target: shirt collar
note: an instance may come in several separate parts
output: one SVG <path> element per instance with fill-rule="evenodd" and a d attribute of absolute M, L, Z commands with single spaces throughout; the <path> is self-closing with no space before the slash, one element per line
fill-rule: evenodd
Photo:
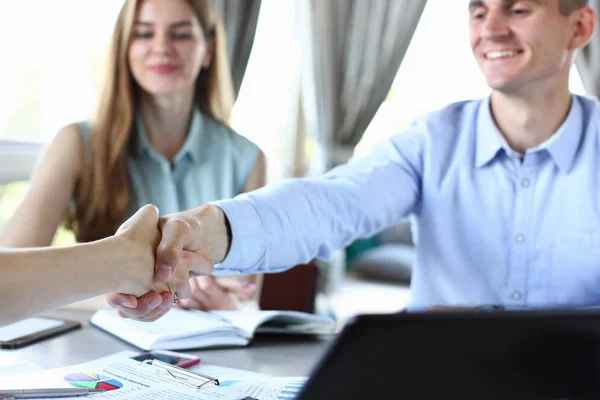
<path fill-rule="evenodd" d="M 201 138 L 204 127 L 205 119 L 198 109 L 194 108 L 187 136 L 182 148 L 174 158 L 174 162 L 177 162 L 188 154 L 194 163 L 200 164 L 202 159 L 201 148 Z M 139 113 L 136 116 L 136 128 L 135 139 L 133 145 L 133 150 L 136 155 L 139 156 L 145 153 L 155 154 L 156 152 L 152 147 L 149 141 L 146 133 L 143 119 Z"/>
<path fill-rule="evenodd" d="M 582 107 L 577 97 L 572 95 L 571 107 L 566 119 L 556 132 L 545 142 L 536 148 L 530 149 L 526 152 L 534 152 L 542 149 L 546 149 L 563 174 L 568 173 L 573 165 L 580 140 L 583 127 L 583 114 Z M 477 125 L 476 167 L 479 168 L 490 162 L 496 155 L 500 149 L 504 149 L 508 153 L 512 152 L 505 139 L 497 127 L 492 116 L 490 106 L 490 96 L 480 103 Z"/>
<path fill-rule="evenodd" d="M 553 136 L 539 147 L 546 149 L 554 161 L 558 166 L 562 173 L 568 173 L 574 164 L 576 155 L 582 136 L 584 124 L 584 119 L 582 106 L 579 100 L 576 96 L 572 96 L 571 108 L 566 119 Z"/>
<path fill-rule="evenodd" d="M 509 148 L 503 136 L 497 127 L 492 116 L 490 106 L 490 98 L 489 96 L 480 103 L 477 120 L 476 141 L 476 159 L 475 164 L 476 168 L 480 168 L 490 162 L 495 157 L 499 150 L 505 148 Z"/>

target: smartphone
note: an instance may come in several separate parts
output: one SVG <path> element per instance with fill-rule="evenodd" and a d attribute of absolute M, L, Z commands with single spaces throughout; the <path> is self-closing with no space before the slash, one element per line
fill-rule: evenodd
<path fill-rule="evenodd" d="M 0 327 L 0 348 L 5 349 L 17 349 L 73 330 L 82 327 L 79 322 L 50 318 L 39 317 L 35 318 L 31 318 L 19 321 L 15 323 Z"/>
<path fill-rule="evenodd" d="M 189 354 L 163 350 L 153 350 L 147 352 L 141 353 L 131 358 L 138 361 L 153 360 L 157 360 L 173 365 L 183 368 L 187 368 L 194 365 L 198 364 L 200 362 L 200 358 Z"/>

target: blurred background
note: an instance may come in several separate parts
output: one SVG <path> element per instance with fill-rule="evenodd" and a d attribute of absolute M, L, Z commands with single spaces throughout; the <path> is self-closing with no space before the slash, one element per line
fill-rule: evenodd
<path fill-rule="evenodd" d="M 255 33 L 231 122 L 235 130 L 255 142 L 267 154 L 269 183 L 289 177 L 318 174 L 354 156 L 362 156 L 381 139 L 405 130 L 415 117 L 455 101 L 484 97 L 490 92 L 469 49 L 467 1 L 463 0 L 391 0 L 336 0 L 263 0 L 252 3 L 258 10 Z M 61 127 L 73 122 L 88 119 L 94 106 L 109 37 L 123 0 L 20 0 L 0 2 L 0 45 L 3 55 L 0 77 L 0 231 L 27 192 L 29 175 L 39 154 Z M 409 299 L 408 285 L 409 276 L 402 279 L 347 278 L 348 258 L 356 257 L 362 249 L 396 241 L 412 243 L 397 232 L 387 242 L 381 238 L 360 244 L 321 267 L 327 271 L 321 291 L 336 294 L 326 299 L 343 316 L 358 312 L 389 311 L 399 308 Z M 383 84 L 376 95 L 368 86 L 374 78 L 361 80 L 370 67 L 385 69 Z M 344 60 L 355 52 L 361 52 L 362 60 L 354 70 L 329 68 L 333 61 Z M 576 66 L 572 71 L 571 88 L 574 93 L 586 94 Z M 75 242 L 70 232 L 60 228 L 54 240 L 56 246 Z M 376 26 L 380 23 L 379 36 L 367 32 L 365 25 Z M 231 11 L 236 0 L 222 1 L 221 9 Z M 323 93 L 323 83 L 333 78 L 334 82 Z M 373 110 L 365 113 L 355 103 Z M 348 29 L 342 38 L 336 36 L 342 29 Z M 382 10 L 395 19 L 385 20 Z M 374 43 L 378 44 L 377 52 L 370 51 Z M 361 43 L 358 50 L 351 45 Z"/>

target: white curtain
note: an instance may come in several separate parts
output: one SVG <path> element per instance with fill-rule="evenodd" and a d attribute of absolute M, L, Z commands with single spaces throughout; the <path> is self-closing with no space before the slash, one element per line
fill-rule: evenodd
<path fill-rule="evenodd" d="M 246 69 L 254 40 L 258 19 L 261 4 L 261 0 L 212 0 L 215 6 L 224 23 L 227 36 L 227 45 L 228 55 L 232 71 L 233 82 L 236 96 L 239 92 Z"/>
<path fill-rule="evenodd" d="M 408 47 L 427 0 L 297 0 L 300 35 L 302 51 L 302 82 L 301 91 L 305 133 L 316 140 L 317 145 L 310 163 L 309 175 L 320 173 L 348 160 L 354 147 L 360 139 L 387 95 Z"/>
<path fill-rule="evenodd" d="M 595 96 L 600 96 L 600 33 L 598 28 L 596 28 L 591 41 L 585 48 L 581 49 L 577 56 L 576 63 L 580 76 L 587 92 Z M 598 14 L 600 11 L 600 0 L 590 0 L 590 4 Z"/>

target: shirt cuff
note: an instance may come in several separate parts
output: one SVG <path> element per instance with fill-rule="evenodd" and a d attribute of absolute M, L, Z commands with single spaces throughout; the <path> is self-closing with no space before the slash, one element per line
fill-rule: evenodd
<path fill-rule="evenodd" d="M 212 202 L 212 204 L 222 209 L 229 221 L 232 235 L 232 240 L 229 252 L 225 258 L 221 263 L 215 265 L 214 275 L 243 274 L 250 274 L 261 268 L 260 261 L 264 260 L 265 246 L 265 231 L 261 220 L 256 210 L 249 200 L 239 196 L 235 199 L 231 199 Z"/>

